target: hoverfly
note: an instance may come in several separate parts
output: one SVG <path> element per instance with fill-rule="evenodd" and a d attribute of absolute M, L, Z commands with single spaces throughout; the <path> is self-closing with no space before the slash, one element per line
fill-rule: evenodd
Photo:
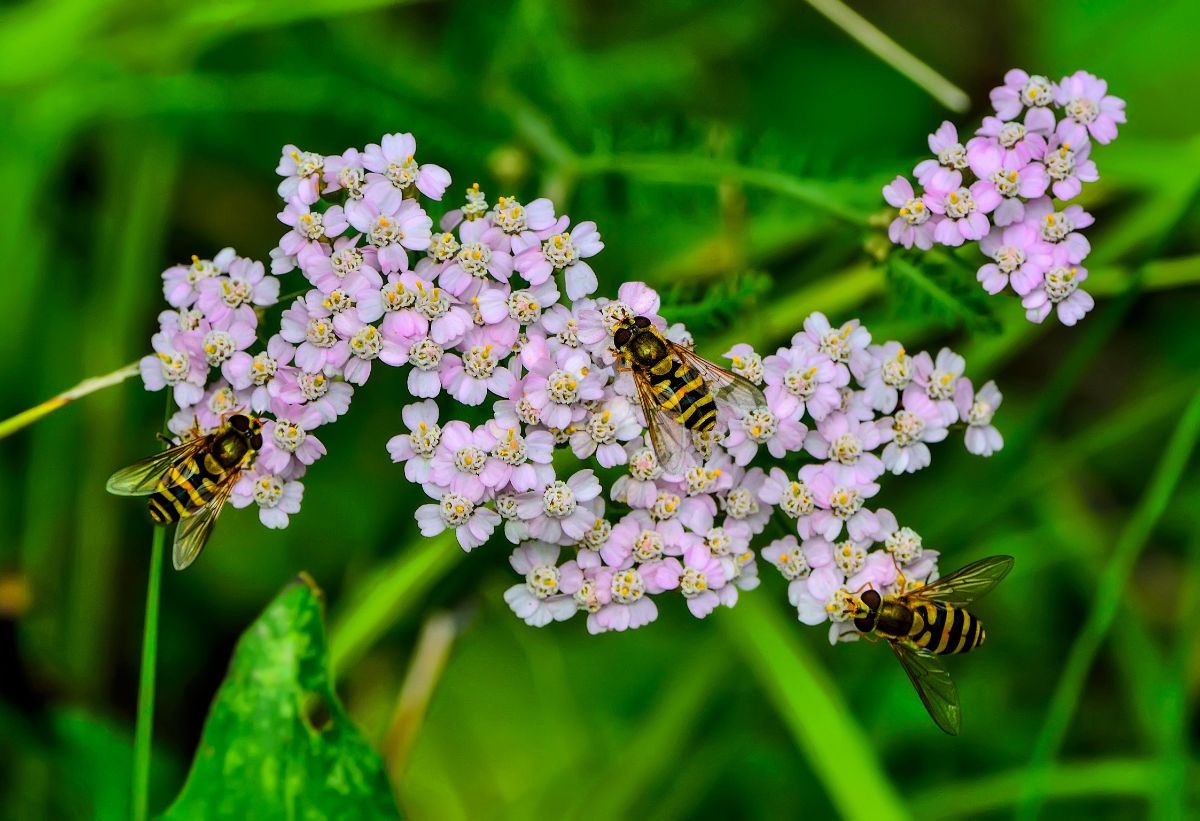
<path fill-rule="evenodd" d="M 928 712 L 938 726 L 948 734 L 957 735 L 961 724 L 961 712 L 956 687 L 938 656 L 969 652 L 984 643 L 985 632 L 979 619 L 963 608 L 988 592 L 1011 571 L 1014 561 L 1011 556 L 993 556 L 979 560 L 935 581 L 906 592 L 902 588 L 899 594 L 884 596 L 870 588 L 860 595 L 860 615 L 854 619 L 854 626 L 865 635 L 878 635 L 886 639 L 912 682 Z"/>
<path fill-rule="evenodd" d="M 224 424 L 207 434 L 201 434 L 116 472 L 109 479 L 106 486 L 110 493 L 129 496 L 150 495 L 148 506 L 151 518 L 156 525 L 163 526 L 179 522 L 173 545 L 173 565 L 178 571 L 186 568 L 197 558 L 210 535 L 217 518 L 242 472 L 250 465 L 263 444 L 261 421 L 253 416 L 233 414 Z"/>
<path fill-rule="evenodd" d="M 688 432 L 705 433 L 712 431 L 716 425 L 719 403 L 744 411 L 767 406 L 762 392 L 748 380 L 709 362 L 689 349 L 670 341 L 644 315 L 622 319 L 614 328 L 614 346 L 626 365 L 617 369 L 632 373 L 646 421 L 650 439 L 659 462 L 667 472 L 677 473 L 685 467 L 691 442 Z"/>

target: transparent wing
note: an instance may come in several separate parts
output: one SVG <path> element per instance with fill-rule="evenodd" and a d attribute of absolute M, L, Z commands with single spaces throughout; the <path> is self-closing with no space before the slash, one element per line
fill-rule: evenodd
<path fill-rule="evenodd" d="M 903 599 L 916 599 L 945 602 L 957 606 L 965 606 L 989 592 L 1011 571 L 1014 563 L 1013 557 L 1002 555 L 989 557 L 979 560 L 933 582 L 904 595 Z"/>
<path fill-rule="evenodd" d="M 660 409 L 652 387 L 646 377 L 637 371 L 632 373 L 646 421 L 650 440 L 660 464 L 667 473 L 675 474 L 683 472 L 690 466 L 691 438 L 686 428 L 667 413 Z"/>
<path fill-rule="evenodd" d="M 888 641 L 890 645 L 908 676 L 932 719 L 945 732 L 951 735 L 958 735 L 961 725 L 961 711 L 956 687 L 945 668 L 937 657 L 903 641 Z"/>
<path fill-rule="evenodd" d="M 762 391 L 750 381 L 705 359 L 689 349 L 667 340 L 668 347 L 674 355 L 698 371 L 715 400 L 720 403 L 727 404 L 743 412 L 759 407 L 766 407 L 766 401 Z"/>
<path fill-rule="evenodd" d="M 195 560 L 203 549 L 212 531 L 218 516 L 229 497 L 237 478 L 237 471 L 227 477 L 210 502 L 192 516 L 181 519 L 176 530 L 173 546 L 173 565 L 176 570 L 183 570 Z"/>
<path fill-rule="evenodd" d="M 111 494 L 129 496 L 146 495 L 152 493 L 160 480 L 173 463 L 184 460 L 201 450 L 208 443 L 210 436 L 193 439 L 141 460 L 114 473 L 107 481 L 106 488 Z"/>

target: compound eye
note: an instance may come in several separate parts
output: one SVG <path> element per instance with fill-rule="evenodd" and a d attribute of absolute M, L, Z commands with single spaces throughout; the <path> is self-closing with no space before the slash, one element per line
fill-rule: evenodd
<path fill-rule="evenodd" d="M 249 443 L 250 447 L 257 451 L 262 449 L 264 443 L 262 435 L 259 431 L 250 436 Z"/>
<path fill-rule="evenodd" d="M 617 330 L 614 336 L 614 342 L 618 348 L 623 347 L 628 343 L 632 336 L 632 331 L 628 328 L 624 327 Z"/>
<path fill-rule="evenodd" d="M 870 616 L 861 617 L 855 618 L 853 623 L 856 629 L 863 633 L 870 633 L 875 627 L 875 618 Z"/>
<path fill-rule="evenodd" d="M 637 316 L 634 320 L 635 325 L 640 328 L 645 328 L 651 326 L 651 321 L 647 317 L 643 316 Z"/>
<path fill-rule="evenodd" d="M 874 611 L 878 609 L 881 603 L 881 597 L 879 593 L 873 589 L 869 589 L 862 594 L 861 600 L 870 610 Z"/>
<path fill-rule="evenodd" d="M 248 417 L 238 413 L 230 418 L 230 423 L 234 429 L 243 432 L 249 430 L 250 425 L 250 421 Z"/>

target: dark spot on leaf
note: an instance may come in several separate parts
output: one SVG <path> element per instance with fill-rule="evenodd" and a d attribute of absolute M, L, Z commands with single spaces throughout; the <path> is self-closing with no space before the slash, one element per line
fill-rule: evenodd
<path fill-rule="evenodd" d="M 316 692 L 308 692 L 304 694 L 301 706 L 301 716 L 310 729 L 321 734 L 332 726 L 332 712 L 327 699 L 324 694 Z"/>

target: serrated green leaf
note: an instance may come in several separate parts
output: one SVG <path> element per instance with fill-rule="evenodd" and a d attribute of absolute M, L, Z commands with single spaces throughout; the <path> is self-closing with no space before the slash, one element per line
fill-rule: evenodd
<path fill-rule="evenodd" d="M 163 817 L 167 819 L 250 818 L 394 819 L 400 817 L 381 761 L 347 717 L 331 686 L 320 592 L 305 574 L 285 588 L 241 637 L 227 675 L 210 710 L 192 768 L 182 792 Z"/>
<path fill-rule="evenodd" d="M 927 260 L 918 266 L 902 255 L 894 254 L 888 258 L 887 271 L 893 294 L 899 296 L 906 308 L 916 310 L 954 325 L 961 323 L 970 329 L 994 334 L 1001 330 L 1001 326 L 988 302 L 988 296 L 983 292 L 965 269 L 956 264 L 941 266 Z"/>

